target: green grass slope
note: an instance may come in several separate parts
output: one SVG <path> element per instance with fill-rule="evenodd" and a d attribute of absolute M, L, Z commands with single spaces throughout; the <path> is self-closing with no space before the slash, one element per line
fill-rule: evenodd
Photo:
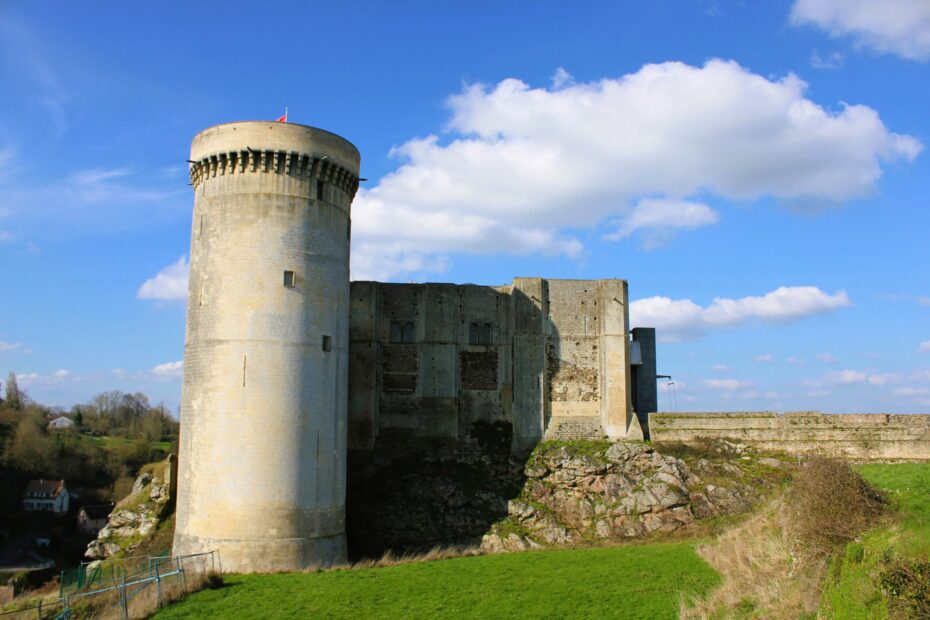
<path fill-rule="evenodd" d="M 835 558 L 824 587 L 821 611 L 822 618 L 863 619 L 883 619 L 897 616 L 889 608 L 889 602 L 880 589 L 881 577 L 889 563 L 899 559 L 916 560 L 930 556 L 930 463 L 907 463 L 903 464 L 872 464 L 860 466 L 859 471 L 869 482 L 887 492 L 892 503 L 893 521 L 888 527 L 877 528 L 863 535 L 861 542 L 850 543 L 841 557 Z"/>
<path fill-rule="evenodd" d="M 156 614 L 157 619 L 188 618 L 282 618 L 305 617 L 348 618 L 615 618 L 656 620 L 677 618 L 680 596 L 702 595 L 718 583 L 718 577 L 689 544 L 652 544 L 604 548 L 550 551 L 469 557 L 364 569 L 309 573 L 227 576 L 225 588 L 198 592 Z"/>

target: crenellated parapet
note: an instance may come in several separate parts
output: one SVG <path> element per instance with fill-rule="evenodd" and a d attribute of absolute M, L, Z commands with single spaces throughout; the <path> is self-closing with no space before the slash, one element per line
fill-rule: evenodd
<path fill-rule="evenodd" d="M 205 180 L 219 176 L 242 174 L 279 174 L 291 176 L 297 179 L 322 181 L 333 185 L 347 193 L 351 202 L 359 186 L 359 178 L 350 171 L 329 159 L 328 156 L 280 150 L 261 150 L 248 148 L 245 150 L 221 152 L 203 156 L 200 160 L 190 162 L 190 173 L 191 185 L 196 189 Z"/>

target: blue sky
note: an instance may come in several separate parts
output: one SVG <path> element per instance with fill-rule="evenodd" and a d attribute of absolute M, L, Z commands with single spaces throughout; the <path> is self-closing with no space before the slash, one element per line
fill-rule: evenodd
<path fill-rule="evenodd" d="M 930 412 L 930 154 L 930 8 L 924 0 L 804 0 L 761 3 L 683 0 L 650 2 L 288 3 L 97 3 L 7 2 L 0 11 L 0 372 L 15 371 L 30 396 L 65 407 L 106 389 L 138 390 L 175 408 L 179 401 L 191 196 L 186 161 L 191 137 L 208 125 L 236 120 L 275 119 L 288 105 L 291 120 L 335 131 L 359 146 L 366 182 L 353 207 L 353 278 L 507 284 L 515 275 L 572 278 L 620 277 L 629 280 L 633 322 L 659 328 L 659 371 L 674 376 L 675 388 L 660 391 L 663 409 Z"/>

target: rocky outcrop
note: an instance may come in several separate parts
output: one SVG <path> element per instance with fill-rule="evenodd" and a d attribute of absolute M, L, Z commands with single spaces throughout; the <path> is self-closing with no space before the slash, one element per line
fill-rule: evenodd
<path fill-rule="evenodd" d="M 96 539 L 88 545 L 85 557 L 95 560 L 105 559 L 123 551 L 131 551 L 141 545 L 144 540 L 151 535 L 169 510 L 171 501 L 170 468 L 164 464 L 159 464 L 150 472 L 143 472 L 135 480 L 130 494 L 119 502 L 109 516 L 107 525 L 100 530 Z"/>
<path fill-rule="evenodd" d="M 748 511 L 764 491 L 766 480 L 756 477 L 757 469 L 769 467 L 748 456 L 718 460 L 698 459 L 690 466 L 680 458 L 662 454 L 649 446 L 639 443 L 573 442 L 541 444 L 524 466 L 526 481 L 520 495 L 508 503 L 507 517 L 493 526 L 482 540 L 482 548 L 488 551 L 514 551 L 538 547 L 631 538 L 658 532 L 670 532 L 704 518 Z"/>

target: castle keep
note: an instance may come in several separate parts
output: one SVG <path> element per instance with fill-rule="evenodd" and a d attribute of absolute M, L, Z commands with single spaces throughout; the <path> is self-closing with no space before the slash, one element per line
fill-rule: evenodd
<path fill-rule="evenodd" d="M 516 278 L 511 285 L 499 287 L 443 284 L 389 284 L 356 281 L 351 284 L 349 366 L 349 449 L 371 449 L 378 437 L 456 438 L 466 435 L 472 424 L 479 421 L 502 421 L 512 425 L 515 451 L 527 450 L 543 439 L 616 438 L 643 439 L 643 433 L 635 412 L 655 411 L 655 348 L 652 328 L 629 331 L 627 283 L 622 280 L 550 280 L 538 278 Z M 651 373 L 651 381 L 641 379 Z"/>
<path fill-rule="evenodd" d="M 347 449 L 372 450 L 380 439 L 432 440 L 465 437 L 475 422 L 499 422 L 512 428 L 512 450 L 521 453 L 545 437 L 598 437 L 643 439 L 639 415 L 656 410 L 654 330 L 629 330 L 627 282 L 517 278 L 508 287 L 432 284 L 413 285 L 349 282 L 350 205 L 358 187 L 360 155 L 353 145 L 330 132 L 291 123 L 239 122 L 207 128 L 193 139 L 190 161 L 194 201 L 182 395 L 177 517 L 174 552 L 182 555 L 219 548 L 225 571 L 283 571 L 346 561 L 345 502 Z"/>

